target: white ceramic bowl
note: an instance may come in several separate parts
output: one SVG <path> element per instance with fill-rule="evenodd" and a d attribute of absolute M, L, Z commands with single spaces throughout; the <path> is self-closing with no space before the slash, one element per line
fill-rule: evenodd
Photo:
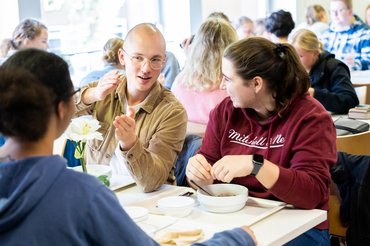
<path fill-rule="evenodd" d="M 167 215 L 178 217 L 184 217 L 190 214 L 191 213 L 195 203 L 194 199 L 190 197 L 180 196 L 168 196 L 170 197 L 165 197 L 158 200 L 157 205 L 157 207 L 159 210 Z"/>
<path fill-rule="evenodd" d="M 105 165 L 101 165 L 91 164 L 92 165 L 87 165 L 87 173 L 96 177 L 98 177 L 102 175 L 107 175 L 108 179 L 110 179 L 112 175 L 112 170 L 110 166 Z M 82 172 L 82 166 L 77 166 L 75 167 L 71 168 L 76 171 Z"/>
<path fill-rule="evenodd" d="M 237 211 L 243 208 L 248 198 L 248 189 L 244 186 L 239 185 L 235 184 L 212 184 L 205 187 L 209 191 L 216 196 L 210 196 L 204 193 L 202 190 L 198 189 L 197 194 L 197 198 L 201 206 L 206 210 L 210 212 L 219 213 L 228 213 Z"/>

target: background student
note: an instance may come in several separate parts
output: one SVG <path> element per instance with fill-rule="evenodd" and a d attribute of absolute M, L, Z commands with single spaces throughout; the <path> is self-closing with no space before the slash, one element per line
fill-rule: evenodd
<path fill-rule="evenodd" d="M 340 114 L 347 114 L 349 109 L 354 107 L 359 104 L 358 98 L 350 79 L 350 72 L 348 66 L 339 60 L 335 59 L 335 55 L 323 50 L 322 51 L 322 46 L 317 37 L 312 31 L 305 29 L 300 29 L 292 34 L 289 42 L 293 45 L 297 52 L 303 65 L 310 76 L 311 86 L 308 91 L 309 91 L 310 95 L 317 99 L 329 111 Z"/>

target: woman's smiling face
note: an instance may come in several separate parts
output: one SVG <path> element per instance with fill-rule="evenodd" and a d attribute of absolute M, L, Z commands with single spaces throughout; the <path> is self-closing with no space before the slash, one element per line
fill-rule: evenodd
<path fill-rule="evenodd" d="M 251 81 L 246 82 L 243 78 L 236 74 L 235 68 L 232 62 L 226 58 L 222 58 L 222 68 L 223 78 L 221 83 L 220 88 L 226 90 L 232 101 L 235 108 L 252 108 L 257 100 L 255 91 Z"/>

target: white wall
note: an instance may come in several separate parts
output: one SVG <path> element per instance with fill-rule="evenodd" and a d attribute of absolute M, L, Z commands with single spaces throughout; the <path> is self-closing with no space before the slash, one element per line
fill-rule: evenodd
<path fill-rule="evenodd" d="M 265 17 L 269 14 L 267 7 L 269 2 L 272 5 L 270 10 L 275 11 L 281 9 L 283 9 L 291 12 L 294 20 L 298 24 L 305 20 L 305 10 L 307 6 L 315 4 L 319 4 L 323 6 L 327 11 L 329 18 L 330 16 L 329 8 L 330 6 L 330 0 L 202 0 L 202 13 L 203 19 L 207 17 L 210 13 L 215 11 L 219 11 L 223 12 L 228 15 L 230 19 L 235 20 L 240 16 L 244 15 L 254 19 L 258 18 Z M 364 19 L 364 14 L 366 6 L 370 4 L 370 0 L 353 0 L 353 7 L 354 13 L 358 15 L 362 19 Z"/>
<path fill-rule="evenodd" d="M 11 38 L 12 33 L 14 29 L 19 22 L 18 7 L 18 1 L 0 0 L 1 11 L 0 12 L 0 40 L 2 40 L 6 38 Z"/>
<path fill-rule="evenodd" d="M 247 16 L 251 18 L 251 19 L 255 19 L 266 16 L 266 8 L 267 0 L 209 0 L 202 0 L 202 15 L 204 20 L 210 13 L 215 12 L 223 12 L 233 21 L 237 20 L 241 16 Z"/>

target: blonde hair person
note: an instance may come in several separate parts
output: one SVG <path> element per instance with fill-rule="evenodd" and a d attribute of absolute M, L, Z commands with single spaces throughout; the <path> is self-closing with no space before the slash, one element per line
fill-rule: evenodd
<path fill-rule="evenodd" d="M 16 51 L 21 49 L 30 48 L 35 48 L 43 50 L 47 50 L 49 46 L 48 45 L 48 32 L 47 28 L 44 24 L 37 20 L 33 19 L 25 19 L 17 25 L 13 32 L 11 39 L 4 39 L 1 44 L 1 56 L 5 58 L 11 55 L 10 51 L 12 50 Z"/>
<path fill-rule="evenodd" d="M 222 56 L 223 52 L 228 45 L 238 40 L 237 33 L 231 24 L 223 19 L 219 18 L 208 18 L 203 22 L 195 36 L 186 61 L 183 71 L 177 76 L 171 89 L 179 100 L 185 107 L 188 113 L 189 121 L 206 124 L 208 121 L 208 114 L 211 109 L 226 97 L 226 93 L 219 89 L 222 77 L 221 66 Z M 194 98 L 203 97 L 202 103 L 194 104 Z"/>
<path fill-rule="evenodd" d="M 292 34 L 289 40 L 296 50 L 304 67 L 309 74 L 311 82 L 311 87 L 309 90 L 310 95 L 314 97 L 329 111 L 342 114 L 346 114 L 350 108 L 356 106 L 359 102 L 356 93 L 350 80 L 350 72 L 347 66 L 342 62 L 334 58 L 334 55 L 326 51 L 322 51 L 322 45 L 313 31 L 305 29 L 300 29 Z"/>
<path fill-rule="evenodd" d="M 306 18 L 307 24 L 311 26 L 312 25 L 317 22 L 322 22 L 327 23 L 328 21 L 328 17 L 326 13 L 326 11 L 321 5 L 315 4 L 316 5 L 311 5 L 307 7 L 306 12 Z"/>
<path fill-rule="evenodd" d="M 80 85 L 81 87 L 86 85 L 94 81 L 96 81 L 100 79 L 103 75 L 112 70 L 119 70 L 120 73 L 123 73 L 123 65 L 120 63 L 118 53 L 119 49 L 123 48 L 124 40 L 118 37 L 114 37 L 107 40 L 103 48 L 103 54 L 102 58 L 104 63 L 104 68 L 100 70 L 98 70 L 92 71 L 81 80 Z"/>
<path fill-rule="evenodd" d="M 120 65 L 119 57 L 118 54 L 118 50 L 123 47 L 124 41 L 123 39 L 118 37 L 114 37 L 109 39 L 104 46 L 103 51 L 104 49 L 103 59 L 105 62 L 106 63 L 110 63 L 116 65 Z"/>
<path fill-rule="evenodd" d="M 306 8 L 306 22 L 300 24 L 297 28 L 297 29 L 301 29 L 303 28 L 308 29 L 312 31 L 317 35 L 319 36 L 325 31 L 329 28 L 328 21 L 328 17 L 326 11 L 321 5 L 315 4 L 316 5 L 311 5 Z"/>

